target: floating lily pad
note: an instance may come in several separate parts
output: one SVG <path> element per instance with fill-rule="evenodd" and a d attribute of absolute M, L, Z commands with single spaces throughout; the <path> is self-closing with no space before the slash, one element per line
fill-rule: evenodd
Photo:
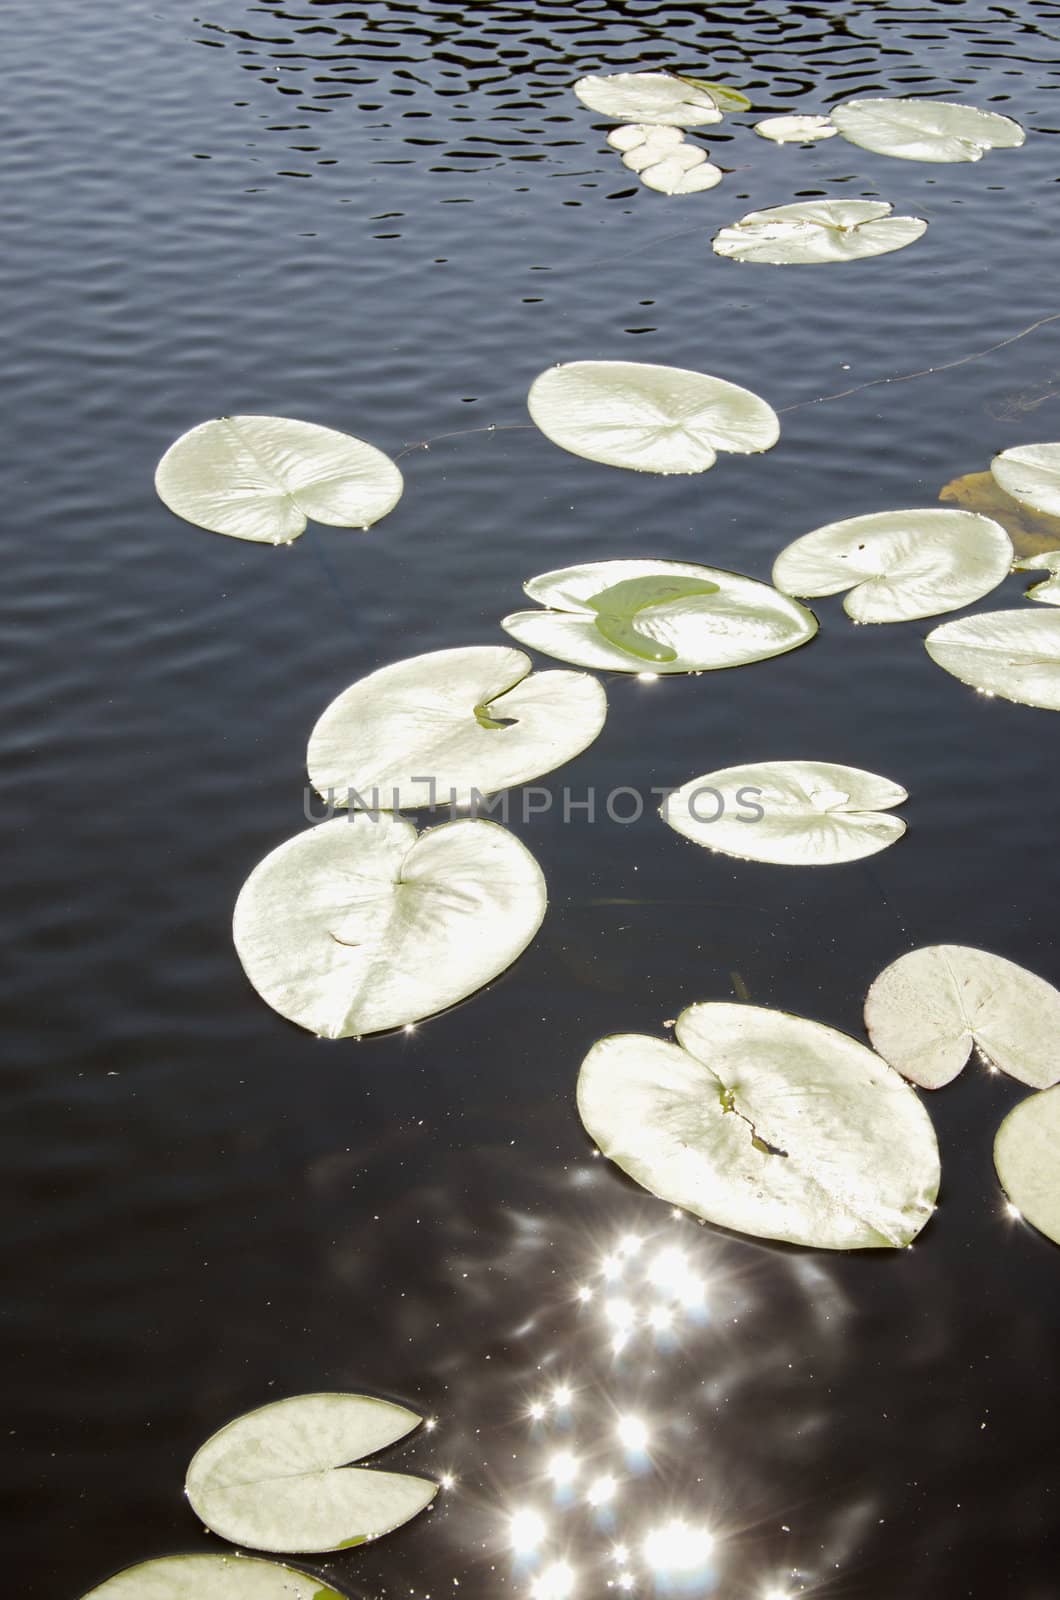
<path fill-rule="evenodd" d="M 925 639 L 925 647 L 935 662 L 963 682 L 991 696 L 997 696 L 1019 704 L 1060 711 L 1060 613 L 1007 610 L 961 618 L 938 626 Z"/>
<path fill-rule="evenodd" d="M 1044 1089 L 1060 1081 L 1060 993 L 1042 978 L 999 956 L 971 947 L 938 944 L 908 952 L 882 971 L 870 987 L 865 1004 L 865 1023 L 874 1048 L 901 1074 L 923 1088 L 936 1089 L 955 1079 L 975 1047 L 989 1064 L 1033 1088 Z"/>
<path fill-rule="evenodd" d="M 566 671 L 533 672 L 527 655 L 505 646 L 480 646 L 430 652 L 382 668 L 348 687 L 325 710 L 310 735 L 307 762 L 313 788 L 339 808 L 398 810 L 449 803 L 466 804 L 473 796 L 493 793 L 547 773 L 583 751 L 599 734 L 607 715 L 606 694 L 597 679 Z"/>
<path fill-rule="evenodd" d="M 916 217 L 892 216 L 890 203 L 853 200 L 828 199 L 787 204 L 749 213 L 735 223 L 722 229 L 712 240 L 715 253 L 735 260 L 769 264 L 822 264 L 876 256 L 899 250 L 919 239 L 928 227 L 926 221 Z"/>
<path fill-rule="evenodd" d="M 1024 143 L 1025 133 L 1018 123 L 1004 115 L 950 102 L 903 98 L 875 98 L 848 101 L 832 109 L 831 119 L 843 137 L 864 149 L 902 159 L 936 162 L 978 161 L 988 149 L 1018 147 Z"/>
<path fill-rule="evenodd" d="M 1010 1112 L 1001 1125 L 994 1142 L 994 1162 L 999 1179 L 1010 1201 L 1025 1219 L 1054 1243 L 1060 1244 L 1060 1088 L 1053 1088 L 1023 1101 Z"/>
<path fill-rule="evenodd" d="M 669 195 L 679 195 L 703 192 L 717 186 L 722 180 L 723 174 L 721 169 L 707 160 L 705 151 L 699 148 L 684 145 L 662 159 L 644 168 L 639 174 L 643 184 L 655 191 Z"/>
<path fill-rule="evenodd" d="M 754 125 L 754 131 L 761 136 L 779 144 L 790 143 L 807 143 L 833 137 L 839 132 L 827 115 L 782 115 L 764 119 Z"/>
<path fill-rule="evenodd" d="M 684 146 L 684 134 L 680 128 L 643 123 L 622 126 L 611 131 L 607 142 L 622 153 L 623 163 L 633 171 L 639 172 Z"/>
<path fill-rule="evenodd" d="M 481 818 L 455 821 L 418 834 L 411 823 L 386 813 L 352 812 L 297 834 L 266 856 L 251 873 L 238 896 L 233 919 L 234 944 L 250 983 L 274 1010 L 305 1029 L 326 1038 L 356 1037 L 416 1022 L 464 999 L 504 971 L 530 943 L 543 920 L 547 899 L 543 874 L 531 853 L 507 830 Z"/>
<path fill-rule="evenodd" d="M 648 123 L 687 127 L 703 126 L 720 122 L 723 116 L 712 91 L 666 73 L 626 73 L 583 77 L 574 84 L 574 92 L 583 104 L 600 115 L 628 123 Z"/>
<path fill-rule="evenodd" d="M 643 1035 L 614 1035 L 595 1044 L 581 1065 L 577 1105 L 586 1130 L 603 1154 L 651 1193 L 714 1224 L 767 1238 L 832 1249 L 902 1247 L 915 1238 L 932 1214 L 940 1179 L 938 1148 L 931 1121 L 913 1090 L 867 1047 L 832 1028 L 778 1011 L 748 1005 L 709 1003 L 690 1006 L 676 1021 L 676 1045 Z"/>
<path fill-rule="evenodd" d="M 367 528 L 393 509 L 403 492 L 403 479 L 395 463 L 372 445 L 336 430 L 287 418 L 260 416 L 234 416 L 201 423 L 177 440 L 160 460 L 155 479 L 157 493 L 170 510 L 188 522 L 214 532 L 256 542 L 286 545 L 304 532 L 308 518 L 330 526 Z"/>
<path fill-rule="evenodd" d="M 1031 586 L 1026 592 L 1026 597 L 1035 601 L 1051 605 L 1060 605 L 1060 549 L 1021 559 L 1014 563 L 1015 570 L 1044 570 L 1051 574 L 1048 578 Z"/>
<path fill-rule="evenodd" d="M 930 508 L 863 515 L 824 525 L 794 541 L 777 557 L 772 574 L 774 584 L 784 592 L 803 597 L 818 597 L 848 590 L 843 609 L 857 622 L 882 623 L 922 618 L 966 606 L 993 590 L 1009 573 L 1014 552 L 1008 534 L 995 520 L 967 511 Z"/>
<path fill-rule="evenodd" d="M 421 1512 L 434 1499 L 438 1485 L 429 1480 L 376 1469 L 348 1466 L 407 1436 L 422 1420 L 406 1408 L 366 1396 L 340 1393 L 322 1393 L 294 1397 L 266 1405 L 229 1423 L 200 1447 L 189 1466 L 185 1489 L 192 1508 L 209 1529 L 233 1543 L 260 1550 L 309 1553 L 345 1549 L 390 1532 Z"/>
<path fill-rule="evenodd" d="M 770 449 L 779 439 L 779 420 L 771 407 L 753 392 L 708 374 L 665 366 L 625 361 L 579 361 L 552 367 L 536 378 L 529 391 L 528 406 L 533 422 L 554 443 L 576 455 L 609 465 L 665 474 L 694 474 L 710 469 L 718 451 L 757 453 Z"/>
<path fill-rule="evenodd" d="M 82 1600 L 346 1600 L 321 1579 L 278 1563 L 234 1555 L 192 1554 L 157 1558 L 122 1570 L 85 1595 Z"/>
<path fill-rule="evenodd" d="M 1049 551 L 1060 542 L 1060 517 L 1048 517 L 1015 500 L 1001 488 L 988 470 L 961 475 L 944 485 L 939 495 L 940 501 L 989 516 L 1001 524 L 1009 534 L 1015 551 L 1022 555 L 1031 555 Z"/>
<path fill-rule="evenodd" d="M 560 659 L 590 668 L 630 672 L 685 673 L 741 665 L 779 655 L 806 643 L 818 630 L 815 616 L 795 600 L 754 579 L 697 564 L 654 560 L 614 560 L 558 569 L 530 580 L 524 587 L 528 596 L 549 609 L 520 611 L 503 618 L 501 626 L 523 644 Z"/>
<path fill-rule="evenodd" d="M 780 761 L 736 765 L 693 779 L 668 797 L 660 812 L 670 826 L 693 842 L 737 858 L 784 865 L 817 866 L 855 861 L 885 849 L 905 833 L 904 821 L 882 813 L 908 799 L 905 789 L 887 779 L 852 767 L 817 761 Z"/>
<path fill-rule="evenodd" d="M 1060 442 L 1013 447 L 996 456 L 991 463 L 991 473 L 1005 492 L 1034 511 L 1052 517 L 1060 517 Z"/>

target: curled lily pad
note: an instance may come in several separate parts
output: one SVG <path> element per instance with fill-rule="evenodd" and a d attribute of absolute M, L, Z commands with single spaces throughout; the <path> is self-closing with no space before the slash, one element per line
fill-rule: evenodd
<path fill-rule="evenodd" d="M 993 590 L 1010 571 L 1013 553 L 1010 537 L 996 521 L 973 512 L 935 508 L 867 514 L 824 525 L 791 543 L 774 562 L 773 583 L 784 592 L 803 597 L 817 597 L 848 590 L 843 607 L 854 620 L 863 623 L 895 622 L 925 617 L 966 606 Z"/>
<path fill-rule="evenodd" d="M 832 1249 L 902 1247 L 916 1237 L 932 1213 L 939 1186 L 939 1154 L 931 1121 L 913 1090 L 868 1048 L 834 1029 L 786 1013 L 748 1005 L 708 1003 L 690 1006 L 676 1019 L 676 1045 L 644 1035 L 615 1035 L 595 1043 L 581 1066 L 577 1105 L 585 1128 L 602 1153 L 651 1193 L 712 1223 L 767 1238 Z"/>
<path fill-rule="evenodd" d="M 584 105 L 603 116 L 612 117 L 624 123 L 646 123 L 690 127 L 714 124 L 722 120 L 722 114 L 712 92 L 671 74 L 658 72 L 626 73 L 583 77 L 574 84 L 574 93 Z"/>
<path fill-rule="evenodd" d="M 543 920 L 547 899 L 543 874 L 531 853 L 507 830 L 481 818 L 455 821 L 418 834 L 411 823 L 386 813 L 352 812 L 295 835 L 264 858 L 245 881 L 235 906 L 232 936 L 250 984 L 275 1011 L 305 1029 L 327 1038 L 357 1037 L 416 1022 L 464 999 L 504 971 L 530 943 Z"/>
<path fill-rule="evenodd" d="M 865 1004 L 865 1024 L 874 1048 L 900 1073 L 921 1087 L 934 1090 L 955 1079 L 975 1047 L 991 1066 L 1039 1090 L 1060 1082 L 1060 994 L 1051 984 L 1009 960 L 979 949 L 957 945 L 939 945 L 918 949 L 903 955 L 881 972 L 870 987 Z"/>
<path fill-rule="evenodd" d="M 185 1488 L 190 1504 L 207 1527 L 233 1543 L 260 1550 L 310 1553 L 345 1549 L 390 1532 L 421 1512 L 434 1499 L 438 1485 L 429 1480 L 375 1469 L 349 1466 L 407 1436 L 422 1420 L 406 1408 L 361 1394 L 321 1393 L 294 1397 L 269 1404 L 234 1420 L 209 1439 L 194 1456 L 188 1470 Z"/>
<path fill-rule="evenodd" d="M 620 361 L 579 361 L 551 367 L 533 381 L 527 403 L 533 422 L 554 443 L 576 455 L 609 465 L 665 474 L 694 474 L 710 469 L 718 451 L 757 453 L 770 449 L 779 439 L 779 420 L 771 407 L 753 392 L 705 373 L 645 363 Z"/>
<path fill-rule="evenodd" d="M 826 115 L 782 115 L 764 119 L 754 125 L 754 131 L 761 136 L 777 143 L 807 143 L 826 138 L 834 137 L 839 131 Z"/>
<path fill-rule="evenodd" d="M 501 626 L 522 644 L 584 667 L 630 672 L 685 673 L 741 665 L 779 655 L 806 643 L 818 630 L 814 615 L 791 598 L 754 579 L 697 564 L 654 560 L 611 560 L 551 571 L 523 585 L 528 596 L 549 609 L 520 611 L 503 618 Z"/>
<path fill-rule="evenodd" d="M 937 626 L 925 639 L 925 648 L 936 663 L 963 682 L 990 696 L 997 696 L 1019 704 L 1060 711 L 1060 613 L 1007 610 L 962 618 Z"/>
<path fill-rule="evenodd" d="M 397 810 L 467 801 L 527 781 L 562 765 L 587 747 L 599 734 L 607 714 L 606 694 L 595 677 L 564 671 L 533 672 L 527 655 L 505 646 L 479 646 L 426 653 L 379 669 L 346 689 L 325 710 L 310 735 L 307 760 L 309 776 L 315 790 L 340 808 Z"/>
<path fill-rule="evenodd" d="M 771 264 L 822 264 L 876 256 L 901 249 L 920 238 L 928 226 L 920 217 L 892 216 L 890 203 L 854 200 L 825 199 L 787 204 L 749 213 L 734 224 L 722 229 L 712 241 L 714 251 L 722 256 L 741 261 Z"/>
<path fill-rule="evenodd" d="M 122 1570 L 83 1596 L 83 1600 L 345 1600 L 344 1596 L 317 1577 L 278 1563 L 237 1555 L 187 1554 L 153 1559 Z"/>
<path fill-rule="evenodd" d="M 749 110 L 752 103 L 748 96 L 732 87 L 685 74 L 674 74 L 683 82 L 708 94 L 722 112 L 740 112 Z"/>
<path fill-rule="evenodd" d="M 1034 511 L 1049 516 L 1060 516 L 1060 442 L 1013 447 L 996 456 L 991 463 L 991 474 L 1005 492 Z"/>
<path fill-rule="evenodd" d="M 733 766 L 693 779 L 668 797 L 660 812 L 669 826 L 696 843 L 737 858 L 784 865 L 821 866 L 858 860 L 887 848 L 905 833 L 905 822 L 883 813 L 909 798 L 903 787 L 872 773 L 833 763 L 809 761 L 776 761 Z"/>
<path fill-rule="evenodd" d="M 848 101 L 832 109 L 831 119 L 843 137 L 864 149 L 902 159 L 947 163 L 977 161 L 990 148 L 1011 148 L 1023 145 L 1025 136 L 1019 124 L 1006 116 L 951 102 L 903 98 L 875 98 Z"/>
<path fill-rule="evenodd" d="M 995 1168 L 1005 1193 L 1024 1219 L 1055 1243 L 1060 1245 L 1060 1088 L 1053 1088 L 1025 1099 L 1009 1113 L 999 1128 L 994 1145 Z"/>
<path fill-rule="evenodd" d="M 211 420 L 192 429 L 170 446 L 158 465 L 154 484 L 161 499 L 178 517 L 210 531 L 256 542 L 286 545 L 303 533 L 309 518 L 331 526 L 367 528 L 395 507 L 403 491 L 403 479 L 397 466 L 382 452 L 364 441 L 323 426 L 286 418 L 263 416 L 235 416 Z"/>
<path fill-rule="evenodd" d="M 1049 551 L 1036 556 L 1027 557 L 1013 563 L 1015 570 L 1025 570 L 1029 571 L 1044 570 L 1051 574 L 1048 578 L 1033 585 L 1026 591 L 1026 597 L 1041 603 L 1052 605 L 1060 605 L 1060 551 Z"/>

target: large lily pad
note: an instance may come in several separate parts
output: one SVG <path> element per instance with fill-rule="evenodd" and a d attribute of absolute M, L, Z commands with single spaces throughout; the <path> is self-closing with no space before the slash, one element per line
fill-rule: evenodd
<path fill-rule="evenodd" d="M 694 474 L 710 469 L 718 451 L 757 453 L 770 449 L 779 439 L 779 420 L 771 407 L 751 391 L 704 373 L 653 364 L 622 361 L 578 361 L 550 368 L 533 381 L 527 403 L 533 421 L 552 442 L 576 455 L 609 465 L 665 474 Z"/>
<path fill-rule="evenodd" d="M 986 694 L 1030 706 L 1060 711 L 1060 611 L 1039 612 L 1007 610 L 961 618 L 938 626 L 926 638 L 925 647 L 935 662 L 960 680 Z"/>
<path fill-rule="evenodd" d="M 667 797 L 660 814 L 671 827 L 697 844 L 737 858 L 784 865 L 817 866 L 856 861 L 885 849 L 905 833 L 904 821 L 881 813 L 909 798 L 904 788 L 887 779 L 852 767 L 818 761 L 778 761 L 733 766 L 695 778 Z"/>
<path fill-rule="evenodd" d="M 210 1529 L 233 1543 L 260 1550 L 309 1553 L 345 1549 L 390 1532 L 421 1512 L 433 1500 L 439 1486 L 430 1480 L 375 1469 L 349 1466 L 407 1436 L 422 1420 L 406 1408 L 361 1394 L 319 1393 L 277 1401 L 238 1418 L 213 1435 L 192 1458 L 184 1487 L 193 1510 Z"/>
<path fill-rule="evenodd" d="M 747 1005 L 709 1003 L 690 1006 L 676 1021 L 676 1045 L 642 1035 L 616 1035 L 597 1042 L 583 1061 L 578 1082 L 578 1104 L 583 1123 L 602 1153 L 653 1194 L 712 1223 L 768 1238 L 833 1249 L 904 1247 L 919 1233 L 932 1213 L 939 1186 L 939 1155 L 931 1121 L 913 1090 L 868 1048 L 832 1028 L 781 1012 Z"/>
<path fill-rule="evenodd" d="M 390 815 L 361 812 L 327 821 L 290 839 L 266 856 L 248 877 L 237 900 L 232 924 L 236 949 L 251 984 L 274 1010 L 305 1029 L 328 1038 L 359 1036 L 417 1022 L 469 996 L 509 966 L 532 940 L 543 918 L 547 899 L 543 874 L 531 853 L 507 830 L 481 818 L 455 821 L 417 835 L 412 823 Z"/>
<path fill-rule="evenodd" d="M 371 444 L 336 430 L 292 419 L 266 416 L 235 416 L 211 420 L 192 429 L 171 445 L 156 468 L 156 490 L 168 508 L 183 519 L 211 531 L 254 542 L 286 545 L 303 533 L 309 518 L 331 526 L 367 528 L 392 509 L 401 496 L 404 481 L 395 463 Z"/>
<path fill-rule="evenodd" d="M 519 611 L 502 619 L 502 627 L 522 643 L 549 655 L 589 668 L 630 672 L 685 673 L 741 665 L 779 655 L 806 643 L 818 630 L 815 616 L 793 599 L 754 579 L 697 564 L 655 560 L 613 560 L 560 569 L 536 577 L 523 586 L 529 597 L 550 609 Z"/>
<path fill-rule="evenodd" d="M 834 108 L 830 116 L 841 135 L 863 149 L 902 159 L 947 163 L 977 161 L 990 148 L 1014 148 L 1024 144 L 1025 134 L 1017 122 L 1000 114 L 950 102 L 902 98 L 873 98 L 848 101 Z"/>
<path fill-rule="evenodd" d="M 481 646 L 430 652 L 379 669 L 343 691 L 323 713 L 311 733 L 307 755 L 309 777 L 316 791 L 339 808 L 398 810 L 448 803 L 464 804 L 476 794 L 485 795 L 530 780 L 561 765 L 585 749 L 599 734 L 607 715 L 606 693 L 595 678 L 567 671 L 532 672 L 529 657 L 505 646 Z"/>
<path fill-rule="evenodd" d="M 825 199 L 781 205 L 748 213 L 735 223 L 720 230 L 711 243 L 716 254 L 740 261 L 770 264 L 823 264 L 876 256 L 895 251 L 915 242 L 926 231 L 927 222 L 917 217 L 893 216 L 890 203 L 859 200 Z"/>
<path fill-rule="evenodd" d="M 583 77 L 574 84 L 574 93 L 585 106 L 603 116 L 627 123 L 647 123 L 686 127 L 703 126 L 720 122 L 723 116 L 713 92 L 689 80 L 659 72 L 624 73 Z"/>
<path fill-rule="evenodd" d="M 278 1563 L 238 1555 L 188 1554 L 154 1559 L 126 1568 L 91 1590 L 82 1600 L 344 1600 L 343 1596 L 319 1578 Z"/>
<path fill-rule="evenodd" d="M 1052 517 L 1060 517 L 1060 442 L 1013 447 L 997 455 L 991 463 L 991 473 L 1003 490 L 1015 499 L 1035 512 Z"/>
<path fill-rule="evenodd" d="M 973 512 L 935 508 L 866 514 L 825 525 L 799 538 L 782 552 L 773 566 L 773 582 L 780 590 L 802 597 L 818 597 L 850 589 L 843 603 L 848 614 L 860 623 L 882 623 L 915 619 L 957 609 L 979 599 L 1000 584 L 1011 568 L 1013 549 L 1007 533 L 996 521 Z"/>
<path fill-rule="evenodd" d="M 761 136 L 779 144 L 792 143 L 809 143 L 835 136 L 839 131 L 832 123 L 828 116 L 803 114 L 799 115 L 783 115 L 765 118 L 754 125 L 754 131 Z"/>
<path fill-rule="evenodd" d="M 1060 1082 L 1060 994 L 1051 984 L 1009 960 L 979 949 L 955 944 L 920 948 L 902 956 L 881 972 L 871 985 L 865 1003 L 865 1024 L 875 1050 L 904 1076 L 924 1088 L 936 1089 L 952 1081 L 962 1070 L 975 1047 L 991 1066 L 1039 1090 Z"/>
<path fill-rule="evenodd" d="M 994 1142 L 994 1160 L 999 1179 L 1010 1201 L 1025 1219 L 1052 1241 L 1060 1245 L 1060 1088 L 1053 1088 L 1023 1101 L 1010 1112 L 1001 1125 Z"/>

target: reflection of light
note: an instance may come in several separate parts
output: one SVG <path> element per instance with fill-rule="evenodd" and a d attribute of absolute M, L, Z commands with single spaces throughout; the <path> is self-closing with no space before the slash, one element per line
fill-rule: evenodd
<path fill-rule="evenodd" d="M 616 1564 L 625 1565 L 629 1558 L 629 1551 L 627 1547 L 623 1545 L 617 1545 L 612 1548 L 611 1557 Z"/>
<path fill-rule="evenodd" d="M 1022 1220 L 1022 1213 L 1017 1206 L 1010 1202 L 1006 1206 L 1007 1215 L 1014 1220 Z"/>
<path fill-rule="evenodd" d="M 623 1571 L 618 1577 L 616 1581 L 619 1588 L 627 1592 L 632 1590 L 634 1586 L 634 1579 L 632 1574 L 627 1571 Z"/>
<path fill-rule="evenodd" d="M 433 1432 L 437 1426 L 437 1420 L 433 1417 L 425 1420 L 424 1426 L 426 1432 Z"/>
<path fill-rule="evenodd" d="M 578 1469 L 578 1462 L 571 1452 L 566 1451 L 558 1453 L 552 1457 L 549 1466 L 549 1475 L 557 1485 L 565 1485 L 571 1483 L 577 1475 Z"/>
<path fill-rule="evenodd" d="M 456 1480 L 453 1475 L 449 1473 L 444 1473 L 440 1479 L 441 1487 L 446 1490 L 453 1489 Z"/>
<path fill-rule="evenodd" d="M 572 1397 L 572 1392 L 569 1386 L 564 1385 L 560 1385 L 553 1391 L 552 1400 L 554 1405 L 559 1408 L 565 1408 L 570 1405 Z"/>
<path fill-rule="evenodd" d="M 411 1034 L 415 1032 L 416 1028 L 415 1024 L 411 1023 L 404 1025 L 404 1030 L 407 1034 Z"/>
<path fill-rule="evenodd" d="M 651 672 L 642 672 L 637 674 L 638 680 L 644 682 L 654 682 L 658 680 L 659 674 Z"/>
<path fill-rule="evenodd" d="M 545 1416 L 546 1410 L 544 1404 L 537 1402 L 533 1402 L 528 1409 L 528 1414 L 531 1419 L 537 1421 L 541 1420 Z"/>
<path fill-rule="evenodd" d="M 777 1587 L 773 1587 L 763 1593 L 761 1600 L 790 1600 L 790 1596 L 788 1591 Z"/>
<path fill-rule="evenodd" d="M 592 1299 L 592 1291 L 589 1287 L 583 1286 L 577 1290 L 577 1299 L 582 1303 L 586 1303 Z"/>
<path fill-rule="evenodd" d="M 534 1585 L 532 1592 L 534 1600 L 567 1600 L 573 1595 L 575 1587 L 575 1577 L 571 1568 L 566 1563 L 555 1563 L 544 1572 Z"/>
<path fill-rule="evenodd" d="M 605 1475 L 594 1482 L 588 1491 L 587 1498 L 590 1505 L 597 1507 L 607 1504 L 614 1496 L 617 1486 L 616 1481 L 613 1476 Z"/>
<path fill-rule="evenodd" d="M 704 1529 L 697 1529 L 680 1520 L 676 1519 L 651 1532 L 644 1541 L 643 1554 L 647 1563 L 656 1570 L 666 1572 L 689 1572 L 704 1565 L 712 1554 L 714 1543 L 712 1535 Z"/>
<path fill-rule="evenodd" d="M 628 1332 L 635 1323 L 635 1311 L 629 1300 L 619 1299 L 613 1299 L 608 1301 L 605 1307 L 605 1315 L 617 1332 Z"/>
<path fill-rule="evenodd" d="M 648 1281 L 660 1292 L 679 1302 L 687 1309 L 703 1303 L 703 1285 L 690 1270 L 687 1259 L 678 1248 L 671 1246 L 659 1252 L 652 1261 L 647 1273 Z"/>
<path fill-rule="evenodd" d="M 646 1426 L 640 1419 L 629 1416 L 624 1416 L 619 1419 L 617 1427 L 618 1438 L 626 1449 L 632 1452 L 640 1452 L 645 1450 L 648 1442 L 648 1432 Z"/>
<path fill-rule="evenodd" d="M 526 1553 L 535 1550 L 544 1538 L 546 1533 L 546 1524 L 541 1515 L 533 1509 L 525 1508 L 513 1514 L 510 1521 L 510 1536 L 513 1549 L 518 1553 Z"/>
<path fill-rule="evenodd" d="M 624 1257 L 630 1257 L 635 1256 L 642 1246 L 643 1241 L 639 1236 L 633 1235 L 627 1235 L 620 1241 L 619 1248 L 619 1254 Z"/>
<path fill-rule="evenodd" d="M 601 1265 L 601 1272 L 606 1281 L 610 1282 L 622 1274 L 623 1263 L 617 1255 L 612 1255 L 604 1259 Z"/>
<path fill-rule="evenodd" d="M 657 1306 L 652 1311 L 649 1319 L 651 1327 L 657 1331 L 666 1331 L 672 1326 L 673 1316 L 672 1312 L 669 1308 L 662 1306 Z"/>

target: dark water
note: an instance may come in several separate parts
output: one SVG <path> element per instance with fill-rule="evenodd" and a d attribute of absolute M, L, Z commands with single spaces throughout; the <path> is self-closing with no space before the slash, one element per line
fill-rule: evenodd
<path fill-rule="evenodd" d="M 778 548 L 824 520 L 922 502 L 1008 444 L 1060 437 L 1060 321 L 963 363 L 1060 309 L 1055 240 L 1060 174 L 1060 9 L 1050 4 L 342 4 L 26 4 L 6 8 L 2 250 L 6 406 L 3 623 L 5 1064 L 5 1306 L 7 1593 L 72 1599 L 125 1564 L 173 1551 L 221 1549 L 181 1501 L 192 1449 L 227 1418 L 285 1393 L 363 1388 L 408 1402 L 439 1422 L 394 1461 L 455 1479 L 430 1515 L 369 1549 L 310 1566 L 358 1597 L 529 1595 L 508 1547 L 508 1514 L 527 1503 L 548 1513 L 550 1551 L 577 1571 L 577 1597 L 618 1593 L 611 1545 L 629 1543 L 637 1596 L 654 1593 L 642 1539 L 674 1515 L 716 1532 L 718 1595 L 757 1600 L 770 1590 L 866 1600 L 1058 1596 L 1060 1255 L 1006 1215 L 989 1159 L 994 1128 L 1023 1090 L 975 1070 L 930 1101 L 943 1149 L 944 1194 L 937 1218 L 910 1252 L 849 1258 L 770 1247 L 680 1222 L 591 1155 L 572 1104 L 578 1062 L 603 1032 L 652 1031 L 691 1000 L 746 995 L 859 1033 L 862 994 L 882 965 L 918 943 L 963 940 L 1058 977 L 1057 722 L 1050 714 L 979 698 L 930 664 L 920 644 L 931 623 L 857 630 L 826 600 L 818 641 L 781 661 L 696 679 L 608 682 L 612 715 L 597 745 L 548 784 L 557 807 L 515 827 L 545 867 L 553 903 L 540 937 L 502 981 L 414 1034 L 329 1045 L 285 1025 L 247 987 L 229 944 L 230 906 L 250 866 L 302 824 L 305 736 L 336 691 L 384 661 L 452 644 L 493 643 L 527 576 L 576 560 L 647 554 L 702 560 L 766 578 Z M 641 64 L 704 70 L 749 90 L 757 116 L 873 92 L 942 94 L 1012 113 L 1029 129 L 1026 149 L 951 168 L 889 161 L 835 140 L 812 150 L 769 147 L 738 116 L 706 141 L 730 176 L 712 194 L 669 200 L 638 187 L 568 88 L 581 72 Z M 562 822 L 562 787 L 665 784 L 738 761 L 800 756 L 860 764 L 908 786 L 908 838 L 869 863 L 809 873 L 746 865 L 695 851 L 659 823 Z M 221 540 L 176 522 L 153 497 L 152 467 L 172 438 L 207 416 L 239 411 L 291 414 L 352 431 L 403 457 L 405 498 L 368 537 L 316 527 L 285 551 Z M 560 453 L 525 423 L 524 392 L 544 365 L 581 357 L 652 359 L 742 380 L 785 412 L 781 444 L 763 458 L 724 458 L 707 477 L 667 480 L 608 470 Z M 739 268 L 710 254 L 709 235 L 747 209 L 819 193 L 882 196 L 932 223 L 910 251 L 834 270 Z M 599 1291 L 602 1259 L 629 1233 L 646 1239 L 639 1263 L 676 1241 L 707 1286 L 708 1315 L 613 1349 Z M 557 1448 L 621 1479 L 612 1522 L 554 1502 L 542 1472 Z M 653 1467 L 635 1475 L 613 1442 L 621 1411 L 650 1426 Z M 575 1388 L 570 1417 L 528 1422 L 527 1407 L 560 1382 Z M 634 1265 L 631 1300 L 654 1305 Z"/>

